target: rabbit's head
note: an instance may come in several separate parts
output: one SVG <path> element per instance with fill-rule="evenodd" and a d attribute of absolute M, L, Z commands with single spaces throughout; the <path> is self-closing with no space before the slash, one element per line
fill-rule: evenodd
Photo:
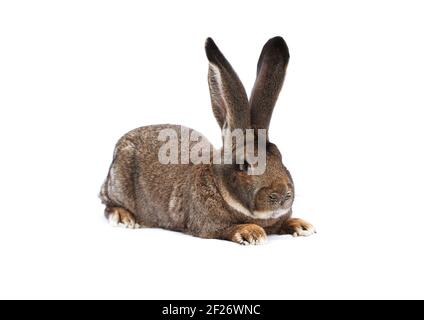
<path fill-rule="evenodd" d="M 268 219 L 277 218 L 289 213 L 294 199 L 294 185 L 289 172 L 282 163 L 281 155 L 277 147 L 269 141 L 268 131 L 273 109 L 282 86 L 289 57 L 289 52 L 285 41 L 280 37 L 276 37 L 269 40 L 264 46 L 259 59 L 257 69 L 257 77 L 249 101 L 243 85 L 231 66 L 211 38 L 207 39 L 205 47 L 209 63 L 209 72 L 208 76 L 213 112 L 223 133 L 224 145 L 226 138 L 230 139 L 232 162 L 212 165 L 224 198 L 229 205 L 239 212 L 256 219 Z M 266 163 L 262 170 L 258 170 L 259 163 L 253 163 L 247 155 L 247 141 L 253 142 L 253 154 L 258 156 L 262 153 Z M 227 134 L 237 130 L 245 133 L 246 138 L 242 144 L 238 143 L 234 137 Z M 241 153 L 246 160 L 240 163 L 238 160 Z M 247 140 L 247 132 L 251 133 L 251 138 Z M 257 156 L 258 161 L 262 160 Z"/>

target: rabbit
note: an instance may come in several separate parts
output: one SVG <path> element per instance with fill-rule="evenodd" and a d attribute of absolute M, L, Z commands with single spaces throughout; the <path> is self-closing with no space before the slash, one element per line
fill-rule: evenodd
<path fill-rule="evenodd" d="M 280 152 L 275 144 L 271 143 L 266 134 L 266 170 L 260 175 L 250 175 L 248 171 L 253 164 L 246 162 L 242 164 L 212 163 L 163 164 L 158 159 L 158 154 L 163 143 L 157 139 L 162 130 L 172 130 L 177 131 L 179 142 L 182 138 L 181 126 L 166 124 L 141 127 L 131 131 L 122 137 L 116 145 L 112 162 L 106 179 L 101 189 L 100 197 L 105 207 L 105 215 L 111 224 L 129 228 L 151 227 L 172 230 L 202 238 L 228 240 L 244 245 L 262 245 L 270 234 L 290 234 L 294 236 L 308 236 L 315 233 L 315 228 L 309 223 L 301 219 L 292 218 L 292 206 L 295 195 L 294 185 L 290 173 L 283 164 Z M 222 131 L 229 129 L 254 129 L 256 139 L 258 129 L 269 129 L 271 116 L 284 80 L 290 53 L 283 37 L 274 37 L 267 41 L 262 50 L 257 67 L 257 77 L 249 100 L 242 84 L 232 67 L 211 38 L 206 39 L 205 50 L 209 62 L 208 81 L 213 113 Z M 196 134 L 207 142 L 205 137 L 193 129 L 185 128 L 191 133 Z M 233 145 L 231 157 L 235 157 L 238 150 Z M 193 148 L 194 142 L 190 141 L 188 148 Z"/>

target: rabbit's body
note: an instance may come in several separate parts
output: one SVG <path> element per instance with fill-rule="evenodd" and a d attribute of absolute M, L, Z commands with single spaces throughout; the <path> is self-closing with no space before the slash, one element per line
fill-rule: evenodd
<path fill-rule="evenodd" d="M 180 127 L 175 125 L 156 125 L 138 128 L 130 132 L 120 139 L 116 146 L 115 157 L 110 169 L 109 175 L 102 188 L 102 200 L 107 206 L 124 208 L 133 214 L 136 220 L 140 225 L 148 227 L 157 227 L 180 231 L 189 230 L 194 234 L 200 232 L 206 236 L 207 230 L 202 231 L 200 225 L 210 218 L 207 214 L 203 215 L 201 207 L 212 204 L 217 195 L 209 165 L 177 164 L 160 164 L 158 155 L 161 145 L 157 140 L 160 131 L 164 129 L 172 129 L 180 135 Z M 206 203 L 200 200 L 204 195 L 209 193 L 210 200 Z M 199 212 L 201 216 L 191 214 L 195 211 Z M 190 219 L 195 215 L 196 219 Z M 180 157 L 180 148 L 178 156 Z"/>
<path fill-rule="evenodd" d="M 108 208 L 121 208 L 133 215 L 134 221 L 133 226 L 155 227 L 184 232 L 197 236 L 207 238 L 221 238 L 220 232 L 237 224 L 256 224 L 277 234 L 282 222 L 290 216 L 291 212 L 287 213 L 283 219 L 253 219 L 234 208 L 237 204 L 229 205 L 222 195 L 227 190 L 222 190 L 216 176 L 213 171 L 213 163 L 209 164 L 161 164 L 158 158 L 159 149 L 163 145 L 157 142 L 157 138 L 162 129 L 171 129 L 178 133 L 178 138 L 181 139 L 181 126 L 175 125 L 156 125 L 138 128 L 129 132 L 120 139 L 115 148 L 115 155 L 106 180 L 102 187 L 101 196 L 102 201 Z M 190 142 L 190 148 L 196 143 Z M 179 159 L 182 154 L 179 148 Z M 188 129 L 190 133 L 194 130 Z"/>
<path fill-rule="evenodd" d="M 287 234 L 307 236 L 315 232 L 313 226 L 300 219 L 291 218 L 294 195 L 294 185 L 290 174 L 283 164 L 279 150 L 268 138 L 268 129 L 273 109 L 283 82 L 289 57 L 287 45 L 280 36 L 266 42 L 259 59 L 257 78 L 249 101 L 243 86 L 231 66 L 210 38 L 206 41 L 206 51 L 209 62 L 209 84 L 213 112 L 222 130 L 224 141 L 230 141 L 229 157 L 235 162 L 214 162 L 216 155 L 224 155 L 224 149 L 207 155 L 209 162 L 197 163 L 190 158 L 184 163 L 165 164 L 160 158 L 161 150 L 165 142 L 160 137 L 161 133 L 171 130 L 176 134 L 178 145 L 178 160 L 195 150 L 198 140 L 202 140 L 213 149 L 204 137 L 193 130 L 175 125 L 159 125 L 143 127 L 131 131 L 121 138 L 115 147 L 114 158 L 100 193 L 101 200 L 106 206 L 105 213 L 108 219 L 115 224 L 133 228 L 141 226 L 161 228 L 178 231 L 204 238 L 226 239 L 243 244 L 258 244 L 264 242 L 267 234 Z M 249 141 L 254 143 L 253 155 L 264 151 L 266 166 L 260 172 L 259 159 L 254 163 L 245 148 Z M 239 130 L 246 138 L 241 146 L 234 141 L 230 133 Z M 195 133 L 197 141 L 185 141 L 182 135 L 182 127 L 189 135 Z M 247 159 L 237 163 L 241 153 Z M 261 134 L 265 131 L 265 135 L 261 146 Z M 248 140 L 248 131 L 255 134 Z"/>

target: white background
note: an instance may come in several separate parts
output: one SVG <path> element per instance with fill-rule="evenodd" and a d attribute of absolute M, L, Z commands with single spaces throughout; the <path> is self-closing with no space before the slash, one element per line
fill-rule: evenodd
<path fill-rule="evenodd" d="M 0 5 L 0 199 L 0 298 L 273 298 L 424 298 L 424 266 L 423 141 L 424 21 L 421 1 L 179 1 L 2 1 Z M 114 144 L 121 135 L 138 126 L 159 123 L 183 124 L 201 131 L 215 144 L 220 143 L 220 132 L 211 111 L 206 78 L 207 62 L 203 47 L 207 35 L 213 37 L 238 73 L 249 93 L 254 80 L 257 59 L 265 40 L 276 35 L 283 35 L 292 52 L 285 84 L 271 123 L 271 138 L 281 149 L 285 163 L 293 174 L 298 192 L 293 213 L 314 223 L 319 233 L 309 238 L 271 237 L 265 246 L 243 247 L 219 240 L 203 240 L 163 230 L 126 230 L 109 227 L 103 216 L 103 208 L 97 196 L 111 160 Z"/>

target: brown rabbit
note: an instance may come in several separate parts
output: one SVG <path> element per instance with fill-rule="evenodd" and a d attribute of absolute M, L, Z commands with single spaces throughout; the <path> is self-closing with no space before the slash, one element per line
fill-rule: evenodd
<path fill-rule="evenodd" d="M 312 225 L 301 219 L 291 218 L 294 195 L 294 186 L 290 173 L 282 163 L 281 155 L 276 145 L 272 144 L 266 134 L 266 169 L 261 175 L 252 175 L 248 172 L 254 164 L 247 162 L 226 164 L 207 163 L 195 164 L 191 161 L 186 164 L 164 164 L 159 161 L 158 155 L 163 142 L 157 139 L 162 131 L 171 129 L 177 132 L 178 141 L 182 141 L 182 128 L 198 135 L 202 139 L 207 140 L 194 130 L 174 125 L 157 125 L 138 128 L 129 132 L 118 141 L 108 175 L 102 187 L 100 195 L 102 202 L 106 205 L 105 214 L 111 223 L 129 228 L 148 227 L 155 227 L 184 232 L 198 237 L 230 240 L 242 244 L 261 244 L 266 240 L 267 234 L 291 234 L 295 236 L 308 236 L 316 231 Z M 222 130 L 227 129 L 253 129 L 257 141 L 259 129 L 268 129 L 273 109 L 282 86 L 289 58 L 289 51 L 283 38 L 276 37 L 269 40 L 262 49 L 257 68 L 257 77 L 249 102 L 244 88 L 237 75 L 211 38 L 207 39 L 205 47 L 209 63 L 209 72 L 208 76 L 213 112 Z M 235 158 L 239 151 L 239 146 L 233 144 L 231 157 Z M 190 142 L 187 146 L 190 151 L 193 147 L 195 142 Z M 179 149 L 178 158 L 183 150 Z"/>

